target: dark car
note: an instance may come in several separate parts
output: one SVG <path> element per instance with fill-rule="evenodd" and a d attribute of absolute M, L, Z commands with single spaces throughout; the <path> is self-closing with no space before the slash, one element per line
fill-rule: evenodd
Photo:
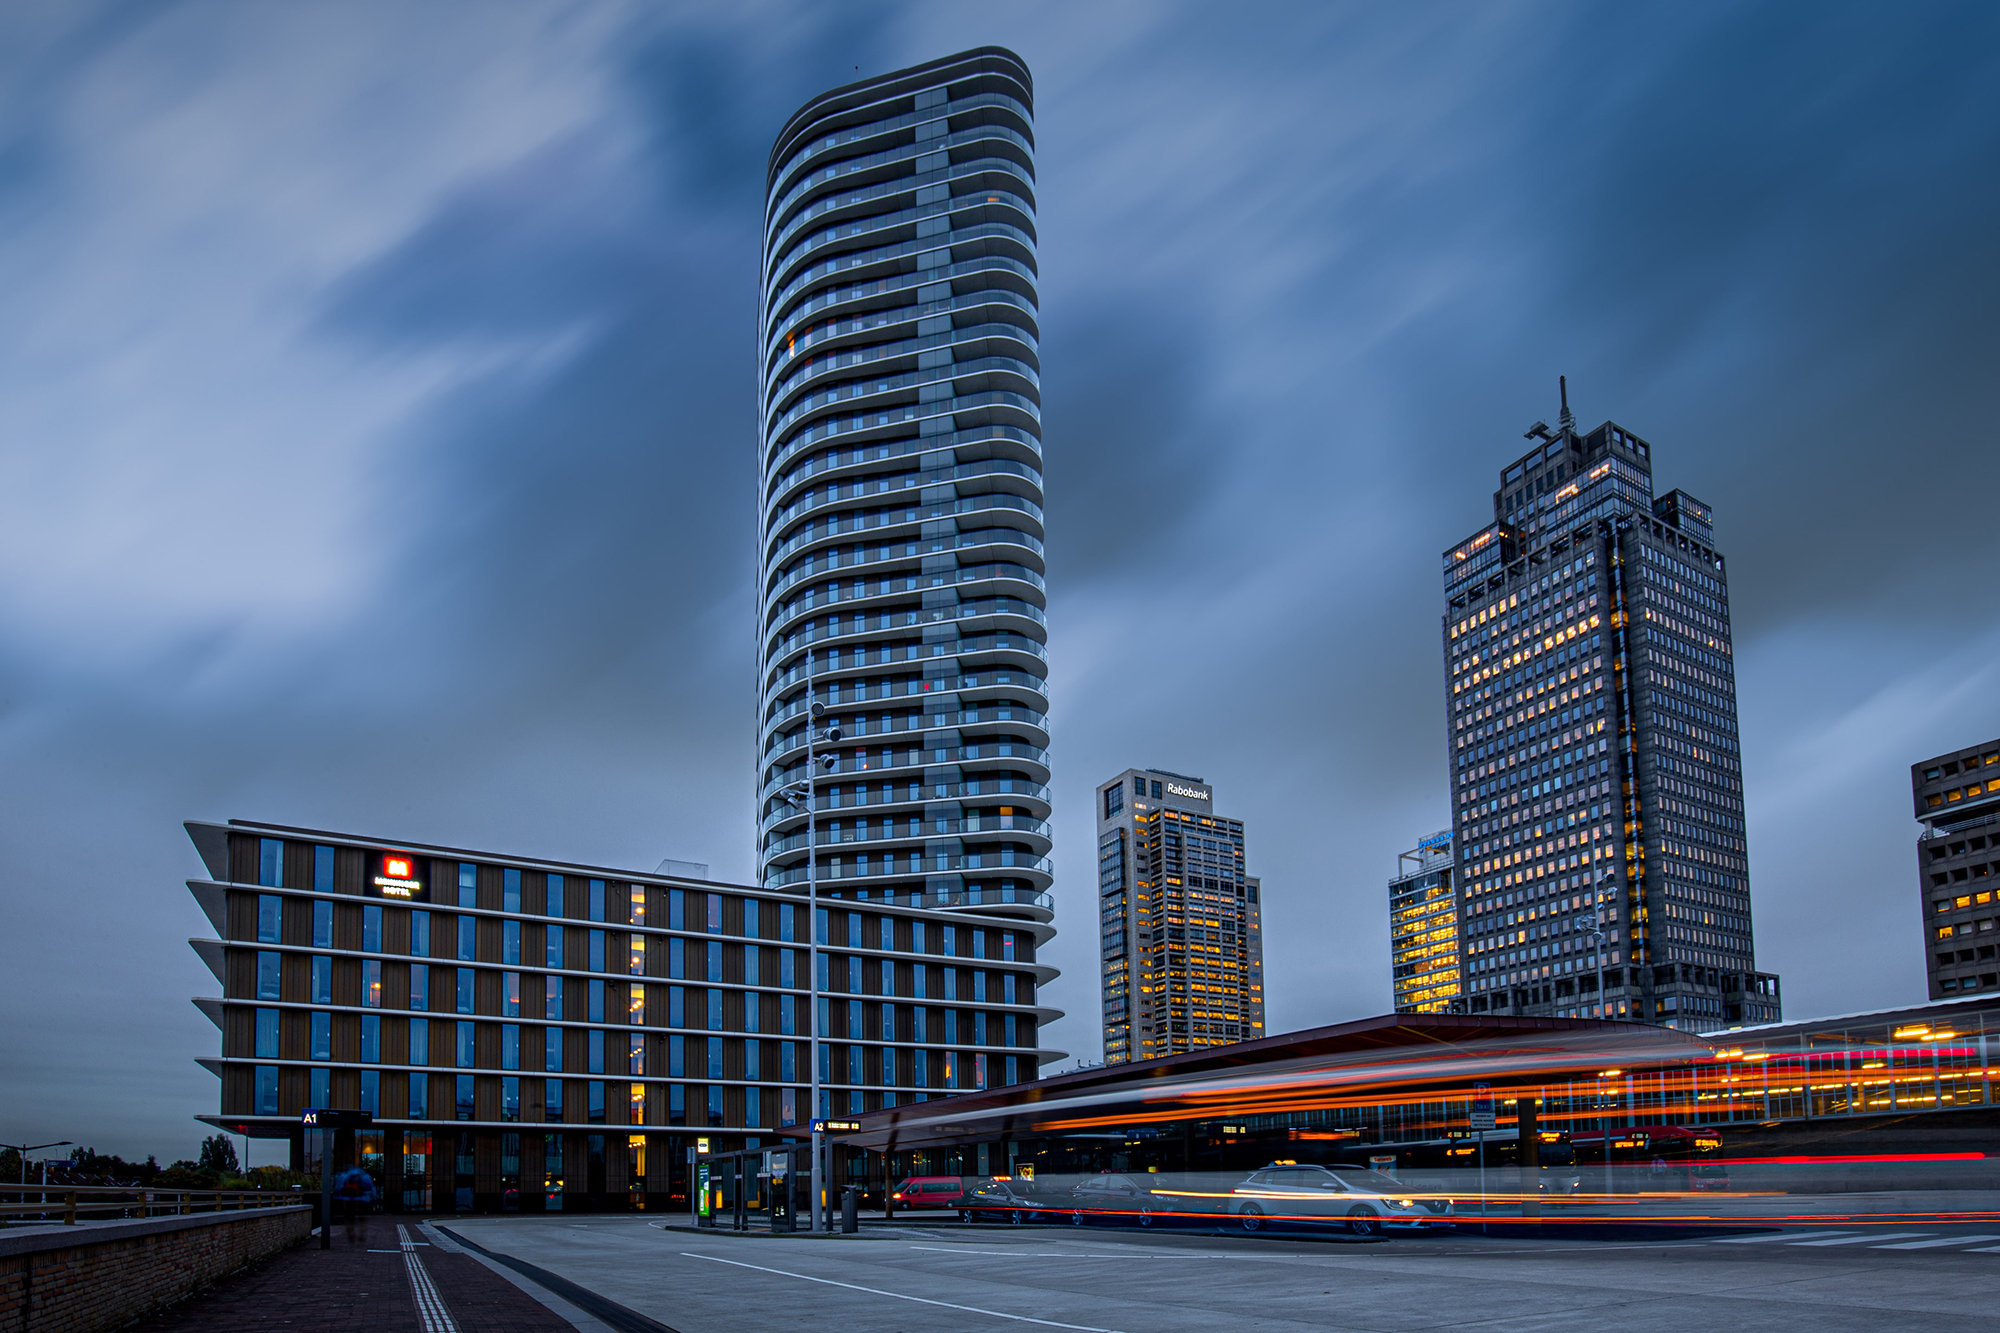
<path fill-rule="evenodd" d="M 992 1178 L 972 1184 L 958 1200 L 961 1219 L 968 1222 L 984 1220 L 1005 1221 L 1016 1226 L 1041 1215 L 1046 1209 L 1046 1205 L 1030 1198 L 1024 1185 L 1009 1178 Z"/>
<path fill-rule="evenodd" d="M 1118 1174 L 1105 1174 L 1086 1178 L 1071 1189 L 1071 1221 L 1079 1226 L 1091 1221 L 1119 1222 L 1134 1216 L 1141 1226 L 1151 1226 L 1157 1206 L 1150 1188 L 1139 1178 Z"/>

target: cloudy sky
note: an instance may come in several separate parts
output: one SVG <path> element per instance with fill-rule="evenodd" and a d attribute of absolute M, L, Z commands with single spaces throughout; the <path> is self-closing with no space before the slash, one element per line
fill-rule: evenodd
<path fill-rule="evenodd" d="M 182 882 L 200 869 L 178 821 L 235 816 L 647 868 L 670 855 L 752 874 L 755 282 L 763 157 L 783 117 L 822 88 L 989 41 L 1019 50 L 1037 74 L 1059 920 L 1056 1046 L 1097 1054 L 1089 795 L 1095 781 L 1133 763 L 1200 775 L 1251 829 L 1250 868 L 1264 878 L 1272 1030 L 1360 1017 L 1389 1007 L 1384 888 L 1397 852 L 1446 823 L 1438 554 L 1487 520 L 1494 477 L 1567 373 L 1583 424 L 1614 418 L 1654 441 L 1658 483 L 1710 501 L 1732 574 L 1760 965 L 1782 973 L 1791 1017 L 1920 1000 L 1924 989 L 1906 765 L 2000 730 L 2000 634 L 1991 569 L 2000 408 L 2000 13 L 1984 5 L 1180 4 L 99 3 L 29 0 L 0 13 L 0 840 L 0 1138 L 69 1138 L 129 1154 L 191 1155 L 217 1086 L 194 1062 L 218 1037 L 187 1001 L 216 985 L 183 941 L 208 929 Z"/>

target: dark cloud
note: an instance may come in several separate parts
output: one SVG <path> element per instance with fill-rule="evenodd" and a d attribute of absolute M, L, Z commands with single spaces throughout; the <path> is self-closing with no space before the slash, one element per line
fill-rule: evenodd
<path fill-rule="evenodd" d="M 1273 1027 L 1330 1021 L 1387 1007 L 1383 887 L 1396 853 L 1445 823 L 1437 552 L 1485 522 L 1492 480 L 1566 372 L 1587 422 L 1613 416 L 1655 442 L 1660 481 L 1713 502 L 1736 593 L 1760 951 L 1799 1014 L 1915 999 L 1922 962 L 1901 766 L 1995 731 L 1993 605 L 1972 564 L 1994 483 L 1996 20 L 1984 10 L 1711 6 L 1679 11 L 1313 7 L 1236 13 L 881 5 L 712 14 L 586 12 L 588 32 L 503 5 L 476 31 L 447 8 L 407 7 L 302 30 L 190 3 L 143 21 L 121 8 L 28 34 L 50 58 L 0 102 L 0 273 L 54 294 L 1 315 L 0 414 L 58 382 L 79 418 L 111 412 L 102 438 L 0 416 L 14 524 L 58 512 L 109 550 L 164 508 L 178 523 L 90 580 L 92 544 L 0 545 L 0 823 L 9 853 L 0 892 L 20 961 L 2 983 L 0 1114 L 24 1133 L 183 1156 L 215 1086 L 191 1061 L 216 1039 L 185 999 L 215 986 L 180 940 L 207 928 L 178 882 L 198 870 L 177 821 L 240 815 L 645 867 L 670 854 L 752 874 L 756 270 L 762 173 L 771 135 L 800 101 L 841 82 L 987 41 L 1013 45 L 1037 69 L 1060 916 L 1057 1044 L 1096 1050 L 1089 790 L 1131 763 L 1201 774 L 1251 827 L 1253 870 L 1265 877 Z M 216 342 L 236 373 L 180 411 L 182 353 Z M 219 528 L 240 535 L 228 564 L 149 586 Z M 367 116 L 377 81 L 415 108 L 387 129 Z"/>

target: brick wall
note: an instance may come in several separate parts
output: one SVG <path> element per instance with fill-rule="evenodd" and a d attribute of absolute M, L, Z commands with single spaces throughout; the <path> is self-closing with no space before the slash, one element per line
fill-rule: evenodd
<path fill-rule="evenodd" d="M 0 1234 L 0 1333 L 91 1333 L 111 1329 L 181 1299 L 245 1265 L 303 1241 L 310 1233 L 313 1211 L 308 1207 L 288 1207 L 82 1226 L 57 1233 Z"/>

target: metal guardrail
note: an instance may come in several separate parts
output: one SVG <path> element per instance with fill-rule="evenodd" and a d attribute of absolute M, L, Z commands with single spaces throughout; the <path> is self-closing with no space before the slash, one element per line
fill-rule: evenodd
<path fill-rule="evenodd" d="M 75 1224 L 80 1217 L 140 1218 L 311 1204 L 319 1197 L 300 1190 L 179 1190 L 124 1186 L 93 1186 L 0 1184 L 0 1226 L 8 1219 L 31 1219 Z"/>

